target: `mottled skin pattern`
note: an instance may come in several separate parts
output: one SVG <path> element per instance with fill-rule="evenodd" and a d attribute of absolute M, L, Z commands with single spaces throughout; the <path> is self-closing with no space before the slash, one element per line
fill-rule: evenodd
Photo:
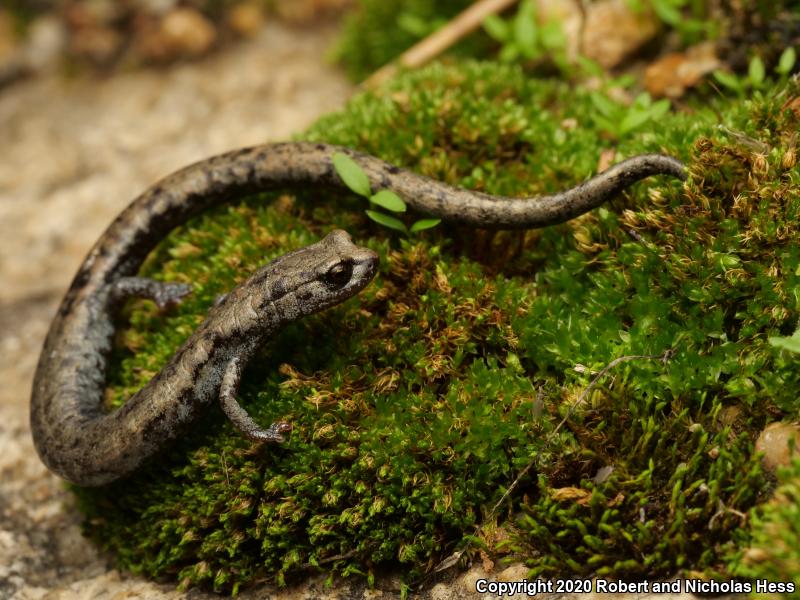
<path fill-rule="evenodd" d="M 622 162 L 569 191 L 541 198 L 501 198 L 455 188 L 344 148 L 312 143 L 279 143 L 238 150 L 204 160 L 168 176 L 148 189 L 117 217 L 93 247 L 73 281 L 51 325 L 36 369 L 31 400 L 31 426 L 36 449 L 46 466 L 64 478 L 82 486 L 101 485 L 127 475 L 188 429 L 201 411 L 218 398 L 226 414 L 249 439 L 279 443 L 290 426 L 282 421 L 262 430 L 234 400 L 242 371 L 254 351 L 276 330 L 289 322 L 339 303 L 363 289 L 376 272 L 377 255 L 353 244 L 346 232 L 334 231 L 321 241 L 278 258 L 262 268 L 212 308 L 207 317 L 165 367 L 121 408 L 108 414 L 102 410 L 107 361 L 114 331 L 113 317 L 121 301 L 130 296 L 149 297 L 162 306 L 177 302 L 190 291 L 184 284 L 166 284 L 135 276 L 145 257 L 169 231 L 213 205 L 264 189 L 305 186 L 345 187 L 332 165 L 332 154 L 343 151 L 366 171 L 373 190 L 391 188 L 416 210 L 451 221 L 484 228 L 533 228 L 563 222 L 593 209 L 639 179 L 659 173 L 685 179 L 683 163 L 664 155 L 641 155 Z"/>

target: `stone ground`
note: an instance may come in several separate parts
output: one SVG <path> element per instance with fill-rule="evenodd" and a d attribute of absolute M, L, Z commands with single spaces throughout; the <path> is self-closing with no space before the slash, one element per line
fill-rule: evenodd
<path fill-rule="evenodd" d="M 105 80 L 43 76 L 0 91 L 0 290 L 0 538 L 0 599 L 135 599 L 214 598 L 205 592 L 180 593 L 171 585 L 155 584 L 112 569 L 111 561 L 80 535 L 79 518 L 63 485 L 40 464 L 31 443 L 27 417 L 30 383 L 41 343 L 54 310 L 84 256 L 106 225 L 136 194 L 159 177 L 196 160 L 236 147 L 285 139 L 309 125 L 317 117 L 341 106 L 353 89 L 340 73 L 325 63 L 324 55 L 333 35 L 332 29 L 296 30 L 272 23 L 254 40 L 199 63 L 175 66 L 166 70 L 123 73 Z M 283 592 L 265 586 L 240 595 L 244 598 L 396 598 L 397 587 L 389 577 L 373 591 L 343 583 L 325 590 L 322 579 L 316 578 Z M 423 594 L 431 599 L 476 598 L 475 581 L 483 575 L 480 566 L 445 584 L 439 584 Z M 519 565 L 495 575 L 510 581 L 525 577 Z"/>

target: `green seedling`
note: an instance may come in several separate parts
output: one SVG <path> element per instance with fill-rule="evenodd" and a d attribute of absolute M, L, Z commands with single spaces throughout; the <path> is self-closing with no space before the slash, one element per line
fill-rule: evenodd
<path fill-rule="evenodd" d="M 657 121 L 668 113 L 671 103 L 666 99 L 653 101 L 648 93 L 639 94 L 630 105 L 624 105 L 612 99 L 605 93 L 601 91 L 590 92 L 590 97 L 596 111 L 591 117 L 599 127 L 617 139 L 623 138 L 646 125 Z"/>
<path fill-rule="evenodd" d="M 366 174 L 360 166 L 348 156 L 342 153 L 336 153 L 333 157 L 333 163 L 337 172 L 349 189 L 355 193 L 368 199 L 370 203 L 396 213 L 404 213 L 407 208 L 405 202 L 393 191 L 386 189 L 380 190 L 373 194 Z M 382 226 L 408 234 L 417 232 L 434 227 L 440 223 L 442 219 L 424 219 L 416 221 L 409 229 L 400 219 L 375 210 L 364 210 L 368 217 Z"/>
<path fill-rule="evenodd" d="M 501 44 L 499 55 L 500 60 L 506 62 L 528 61 L 533 62 L 548 58 L 559 67 L 561 71 L 568 74 L 575 70 L 567 60 L 565 51 L 567 41 L 560 21 L 553 20 L 541 25 L 537 22 L 536 5 L 532 0 L 522 0 L 515 16 L 507 20 L 495 15 L 488 16 L 483 23 L 483 27 L 487 34 Z"/>
<path fill-rule="evenodd" d="M 771 84 L 763 60 L 758 56 L 754 56 L 749 63 L 747 75 L 739 76 L 719 69 L 713 73 L 714 79 L 728 89 L 736 93 L 740 97 L 744 97 L 750 90 L 762 90 Z M 779 83 L 785 83 L 796 63 L 796 52 L 794 47 L 787 47 L 782 53 L 774 70 Z"/>

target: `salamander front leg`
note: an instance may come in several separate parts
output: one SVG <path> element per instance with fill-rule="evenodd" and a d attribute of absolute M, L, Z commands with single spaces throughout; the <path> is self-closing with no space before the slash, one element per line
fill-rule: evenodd
<path fill-rule="evenodd" d="M 284 433 L 291 431 L 292 427 L 290 423 L 282 421 L 275 422 L 267 429 L 262 429 L 239 404 L 235 397 L 239 387 L 242 373 L 241 357 L 233 357 L 227 365 L 220 388 L 220 401 L 223 411 L 233 424 L 248 439 L 259 442 L 281 443 L 285 441 Z"/>
<path fill-rule="evenodd" d="M 122 300 L 132 297 L 144 298 L 152 300 L 161 308 L 177 305 L 191 292 L 191 288 L 188 284 L 173 282 L 164 282 L 142 277 L 131 276 L 121 278 L 111 283 L 111 295 L 114 300 Z"/>

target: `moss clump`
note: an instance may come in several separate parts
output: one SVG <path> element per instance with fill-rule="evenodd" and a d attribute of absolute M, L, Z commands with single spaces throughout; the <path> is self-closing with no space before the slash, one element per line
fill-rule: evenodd
<path fill-rule="evenodd" d="M 285 329 L 250 366 L 239 398 L 260 424 L 289 419 L 296 428 L 283 447 L 252 447 L 214 409 L 194 434 L 142 473 L 102 489 L 77 491 L 93 536 L 116 553 L 121 566 L 147 575 L 228 591 L 264 578 L 278 580 L 316 566 L 338 574 L 372 576 L 381 565 L 401 563 L 410 581 L 429 571 L 487 517 L 504 530 L 501 552 L 519 551 L 537 574 L 661 575 L 682 567 L 726 576 L 725 557 L 748 542 L 739 516 L 762 500 L 769 488 L 752 449 L 753 431 L 782 414 L 796 414 L 799 371 L 793 358 L 767 342 L 769 336 L 790 334 L 800 316 L 800 252 L 797 248 L 798 173 L 791 156 L 798 115 L 786 108 L 799 92 L 795 84 L 745 103 L 726 103 L 645 125 L 614 143 L 619 158 L 647 151 L 665 151 L 689 161 L 693 179 L 684 187 L 672 180 L 649 179 L 603 208 L 563 225 L 532 232 L 490 233 L 441 225 L 416 240 L 397 239 L 364 217 L 362 199 L 311 189 L 295 198 L 262 196 L 208 213 L 170 236 L 143 269 L 148 273 L 193 283 L 196 293 L 177 310 L 162 315 L 147 301 L 130 303 L 130 326 L 121 331 L 108 404 L 117 406 L 166 362 L 214 300 L 263 262 L 341 226 L 383 256 L 377 280 L 355 300 Z M 570 187 L 593 172 L 610 136 L 592 117 L 593 98 L 565 85 L 532 81 L 517 69 L 469 62 L 449 68 L 436 66 L 399 78 L 381 92 L 356 97 L 343 113 L 323 119 L 303 137 L 348 145 L 453 184 L 504 194 L 538 194 Z M 555 436 L 550 434 L 591 379 L 591 373 L 622 355 L 667 355 L 669 360 L 635 360 L 616 366 Z M 537 464 L 497 516 L 488 513 L 518 472 L 533 459 Z M 739 137 L 721 137 L 715 110 Z"/>
<path fill-rule="evenodd" d="M 739 550 L 733 555 L 732 570 L 738 576 L 753 579 L 765 579 L 771 582 L 792 582 L 795 587 L 795 592 L 785 596 L 792 598 L 800 598 L 800 548 L 797 541 L 800 537 L 800 461 L 795 461 L 791 466 L 779 472 L 779 485 L 770 501 L 752 511 L 752 535 L 749 547 L 745 550 Z"/>

